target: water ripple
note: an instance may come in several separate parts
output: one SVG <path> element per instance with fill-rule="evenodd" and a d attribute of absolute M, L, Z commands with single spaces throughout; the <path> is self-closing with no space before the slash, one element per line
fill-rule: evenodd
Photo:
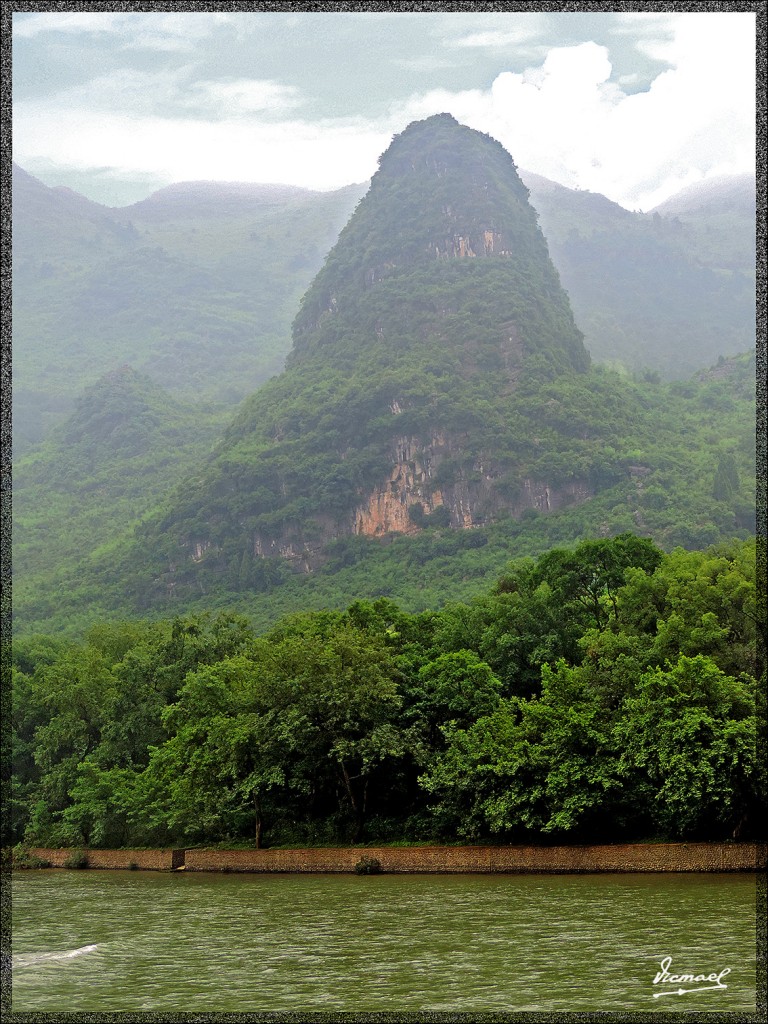
<path fill-rule="evenodd" d="M 21 1011 L 297 1011 L 317 1009 L 345 1011 L 415 1010 L 460 1012 L 517 1011 L 663 1010 L 653 998 L 653 978 L 665 954 L 695 973 L 732 968 L 726 992 L 701 993 L 694 1004 L 675 1001 L 675 1009 L 726 1011 L 755 1011 L 755 878 L 749 875 L 459 876 L 229 875 L 42 871 L 14 877 L 14 965 L 27 968 L 14 976 L 14 1009 Z M 48 963 L 42 956 L 70 964 L 66 971 L 33 970 Z"/>

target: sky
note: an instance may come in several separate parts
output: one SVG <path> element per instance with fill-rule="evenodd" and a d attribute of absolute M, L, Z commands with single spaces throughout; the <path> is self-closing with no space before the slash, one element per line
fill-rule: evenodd
<path fill-rule="evenodd" d="M 414 121 L 443 111 L 502 142 L 519 167 L 570 187 L 601 193 L 631 210 L 649 210 L 683 188 L 709 178 L 755 171 L 755 13 L 652 12 L 477 12 L 387 13 L 371 10 L 352 12 L 32 12 L 13 15 L 13 160 L 49 185 L 66 185 L 107 206 L 127 205 L 174 181 L 209 180 L 285 183 L 323 191 L 368 180 L 393 136 Z"/>

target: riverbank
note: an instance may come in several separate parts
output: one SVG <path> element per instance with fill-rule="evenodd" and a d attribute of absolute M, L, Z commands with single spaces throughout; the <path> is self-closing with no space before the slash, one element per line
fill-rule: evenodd
<path fill-rule="evenodd" d="M 80 866 L 97 869 L 181 870 L 219 872 L 295 873 L 352 873 L 360 870 L 361 861 L 368 861 L 373 873 L 578 873 L 607 872 L 738 872 L 761 871 L 766 869 L 766 845 L 761 843 L 698 843 L 649 843 L 584 846 L 450 846 L 233 850 L 206 849 L 122 850 L 86 850 L 34 848 L 28 853 L 54 868 Z M 83 853 L 88 864 L 76 864 Z"/>

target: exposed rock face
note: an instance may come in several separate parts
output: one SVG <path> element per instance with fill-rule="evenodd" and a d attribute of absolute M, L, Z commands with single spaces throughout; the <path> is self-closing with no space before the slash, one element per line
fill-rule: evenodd
<path fill-rule="evenodd" d="M 470 236 L 455 234 L 450 238 L 445 240 L 442 245 L 435 244 L 435 257 L 440 258 L 458 258 L 499 255 L 504 256 L 511 255 L 511 250 L 504 246 L 511 243 L 505 243 L 500 232 L 490 229 L 476 231 Z"/>
<path fill-rule="evenodd" d="M 584 502 L 594 495 L 594 491 L 587 480 L 575 480 L 559 485 L 528 478 L 521 479 L 514 495 L 496 487 L 503 470 L 491 461 L 480 460 L 456 471 L 455 461 L 461 457 L 466 438 L 452 438 L 435 431 L 426 441 L 412 436 L 399 436 L 393 442 L 391 450 L 391 469 L 385 478 L 363 497 L 348 519 L 341 521 L 331 516 L 315 516 L 305 522 L 287 524 L 273 535 L 254 534 L 251 553 L 257 558 L 279 558 L 288 561 L 296 572 L 309 573 L 324 563 L 324 547 L 339 536 L 352 535 L 375 538 L 397 535 L 414 535 L 429 526 L 463 529 L 483 527 L 494 521 L 501 509 L 518 518 L 528 508 L 544 514 Z M 211 546 L 195 542 L 192 559 L 199 560 Z"/>
<path fill-rule="evenodd" d="M 442 490 L 433 486 L 433 468 L 439 463 L 443 451 L 448 449 L 445 439 L 434 434 L 429 445 L 422 447 L 415 438 L 400 437 L 396 442 L 394 455 L 395 461 L 389 479 L 376 488 L 354 512 L 353 521 L 354 534 L 377 537 L 394 532 L 409 534 L 417 531 L 418 527 L 411 515 L 411 510 L 420 507 L 423 513 L 430 514 L 444 505 Z"/>
<path fill-rule="evenodd" d="M 443 510 L 442 525 L 458 528 L 468 528 L 487 525 L 503 507 L 515 516 L 530 508 L 545 513 L 585 501 L 595 493 L 586 480 L 577 480 L 558 486 L 527 478 L 521 479 L 517 494 L 512 500 L 495 487 L 500 474 L 499 467 L 479 461 L 460 471 L 449 482 L 441 481 L 440 469 L 454 455 L 461 455 L 462 439 L 455 442 L 441 434 L 434 434 L 426 444 L 415 438 L 398 438 L 393 451 L 393 466 L 388 478 L 380 483 L 355 510 L 353 518 L 353 533 L 370 537 L 381 537 L 391 533 L 413 534 L 429 523 L 437 509 Z"/>
<path fill-rule="evenodd" d="M 195 563 L 202 561 L 208 551 L 211 549 L 212 545 L 210 541 L 206 540 L 207 541 L 193 541 L 190 546 L 192 559 Z"/>

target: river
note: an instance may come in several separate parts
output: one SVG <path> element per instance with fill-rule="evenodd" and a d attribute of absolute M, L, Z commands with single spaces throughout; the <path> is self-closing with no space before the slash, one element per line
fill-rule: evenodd
<path fill-rule="evenodd" d="M 288 1011 L 364 1012 L 387 1011 L 755 1011 L 756 879 L 752 874 L 433 875 L 281 875 L 42 870 L 13 875 L 13 1011 L 140 1011 L 239 1012 Z M 705 979 L 680 983 L 657 978 L 667 957 L 667 975 L 691 974 Z"/>

